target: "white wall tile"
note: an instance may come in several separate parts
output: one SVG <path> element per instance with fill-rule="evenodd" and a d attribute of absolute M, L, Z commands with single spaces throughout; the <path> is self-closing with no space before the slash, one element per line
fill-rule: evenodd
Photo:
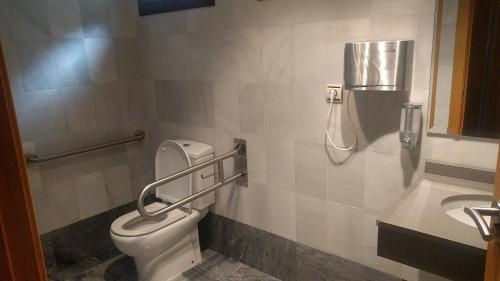
<path fill-rule="evenodd" d="M 101 83 L 117 81 L 118 77 L 116 66 L 116 62 L 114 49 L 113 40 L 108 38 L 84 38 L 85 48 L 88 66 L 89 75 L 92 82 Z"/>
<path fill-rule="evenodd" d="M 402 264 L 377 256 L 377 247 L 378 231 L 376 223 L 377 216 L 366 212 L 363 216 L 362 226 L 363 225 L 362 237 L 363 237 L 362 263 L 365 265 L 394 276 L 402 276 Z"/>
<path fill-rule="evenodd" d="M 109 198 L 109 203 L 111 207 L 115 207 L 123 205 L 130 202 L 134 200 L 132 196 L 132 188 L 131 184 L 130 171 L 128 165 L 120 165 L 107 170 L 104 173 L 104 179 L 106 191 L 106 194 Z"/>
<path fill-rule="evenodd" d="M 79 5 L 78 0 L 48 0 L 48 15 L 51 33 L 53 36 L 60 37 L 79 37 L 83 36 L 83 32 L 81 20 L 80 9 Z"/>
<path fill-rule="evenodd" d="M 364 206 L 368 209 L 379 213 L 383 212 L 396 203 L 404 191 L 413 184 L 417 177 L 416 170 L 411 158 L 405 155 L 392 155 L 366 151 L 365 156 L 364 193 Z"/>
<path fill-rule="evenodd" d="M 458 139 L 438 137 L 434 137 L 430 136 L 429 139 L 432 150 L 430 157 L 431 160 L 452 164 L 456 164 L 466 166 L 486 169 L 495 170 L 497 159 L 498 142 L 493 141 L 491 142 L 477 141 L 473 139 Z"/>
<path fill-rule="evenodd" d="M 292 57 L 293 65 L 293 81 L 297 83 L 326 83 L 328 67 L 328 64 L 326 59 L 328 52 L 328 43 L 330 35 L 329 30 L 329 22 L 327 21 L 298 24 L 293 24 L 293 53 Z"/>
<path fill-rule="evenodd" d="M 328 247 L 327 226 L 328 228 L 327 217 L 327 204 L 326 200 L 296 193 L 295 195 L 296 201 L 296 214 L 297 242 L 307 245 L 320 250 L 327 251 Z"/>
<path fill-rule="evenodd" d="M 268 97 L 265 91 L 264 85 L 251 83 L 240 83 L 238 86 L 238 102 L 239 114 L 240 128 L 242 132 L 263 136 L 265 136 L 265 110 Z"/>
<path fill-rule="evenodd" d="M 45 186 L 44 188 L 33 191 L 33 198 L 37 222 L 40 233 L 45 233 L 59 228 L 66 225 L 79 221 L 80 217 L 74 179 L 70 179 L 56 184 Z"/>
<path fill-rule="evenodd" d="M 279 26 L 264 27 L 259 30 L 262 32 L 263 69 L 265 81 L 273 83 L 290 83 L 292 80 L 292 70 L 293 40 L 292 25 L 277 25 Z"/>
<path fill-rule="evenodd" d="M 106 191 L 106 186 L 104 177 L 102 172 L 91 174 L 86 175 L 76 178 L 75 184 L 76 192 L 78 200 L 78 206 L 81 218 L 87 218 L 105 211 L 110 208 L 110 200 Z"/>
<path fill-rule="evenodd" d="M 111 28 L 113 36 L 118 37 L 132 37 L 137 36 L 138 26 L 137 22 L 138 16 L 138 6 L 137 1 L 133 0 L 111 0 L 110 10 L 111 24 Z"/>
<path fill-rule="evenodd" d="M 327 238 L 328 252 L 345 258 L 353 261 L 362 262 L 362 240 L 363 226 L 361 222 L 363 221 L 363 213 L 361 209 L 351 207 L 333 202 L 327 202 L 327 218 L 326 222 L 327 226 Z"/>
<path fill-rule="evenodd" d="M 295 186 L 296 192 L 325 200 L 327 197 L 326 189 L 327 163 L 324 146 L 323 145 L 295 143 Z"/>
<path fill-rule="evenodd" d="M 326 129 L 327 107 L 324 99 L 325 89 L 325 85 L 321 84 L 293 84 L 293 110 L 295 118 L 295 126 L 294 131 L 295 135 L 294 139 L 297 141 L 319 144 L 324 144 L 324 141 Z"/>
<path fill-rule="evenodd" d="M 238 87 L 237 83 L 232 81 L 218 81 L 213 84 L 214 90 L 215 123 L 215 127 L 225 130 L 236 132 L 240 132 L 239 116 L 238 97 L 237 93 Z"/>
<path fill-rule="evenodd" d="M 264 107 L 263 106 L 264 111 L 266 136 L 276 138 L 280 138 L 284 140 L 292 140 L 294 137 L 295 118 L 293 102 L 293 88 L 291 84 L 283 85 L 269 84 L 264 86 L 263 93 L 266 97 Z M 259 111 L 253 107 L 253 111 Z"/>
<path fill-rule="evenodd" d="M 293 141 L 286 141 L 279 139 L 267 139 L 266 146 L 267 182 L 270 187 L 282 188 L 293 191 L 295 188 L 295 167 L 294 163 L 295 159 L 295 145 Z"/>
<path fill-rule="evenodd" d="M 68 123 L 68 128 L 70 132 L 76 133 L 94 129 L 97 127 L 96 119 L 94 94 L 91 87 L 82 86 L 80 87 L 70 87 L 62 89 L 62 93 L 64 102 L 64 106 Z"/>
<path fill-rule="evenodd" d="M 364 182 L 365 160 L 364 152 L 356 152 L 343 163 L 335 164 L 337 163 L 328 160 L 328 179 L 327 188 L 328 200 L 355 207 L 363 208 L 364 204 L 363 200 L 364 194 Z"/>
<path fill-rule="evenodd" d="M 311 0 L 307 1 L 297 0 L 292 0 L 293 10 L 293 22 L 296 23 L 311 22 L 322 21 L 330 19 L 333 5 L 331 0 Z"/>

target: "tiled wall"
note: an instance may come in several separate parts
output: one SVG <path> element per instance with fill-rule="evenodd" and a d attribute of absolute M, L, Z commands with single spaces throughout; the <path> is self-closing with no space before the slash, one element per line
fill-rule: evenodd
<path fill-rule="evenodd" d="M 145 82 L 155 94 L 161 132 L 178 137 L 194 139 L 215 145 L 219 154 L 231 149 L 233 138 L 245 138 L 248 145 L 249 187 L 224 187 L 217 193 L 216 213 L 324 251 L 347 258 L 410 280 L 417 279 L 418 272 L 376 256 L 377 216 L 389 208 L 409 186 L 422 176 L 424 159 L 430 159 L 483 168 L 494 168 L 497 143 L 484 143 L 473 140 L 456 140 L 423 136 L 421 148 L 411 153 L 401 149 L 398 136 L 400 104 L 408 100 L 424 103 L 424 125 L 426 120 L 430 76 L 434 14 L 434 0 L 316 0 L 312 1 L 292 0 L 218 0 L 215 8 L 200 9 L 145 17 L 140 19 L 140 31 L 145 56 L 143 61 Z M 342 83 L 343 47 L 345 42 L 366 40 L 410 39 L 415 41 L 415 49 L 412 86 L 409 94 L 353 93 L 350 103 L 356 130 L 360 138 L 359 149 L 355 154 L 340 153 L 325 145 L 324 136 L 328 108 L 324 100 L 325 83 Z M 348 145 L 352 139 L 345 105 L 336 114 L 336 142 Z"/>
<path fill-rule="evenodd" d="M 422 176 L 424 159 L 429 159 L 491 169 L 495 166 L 497 144 L 466 139 L 456 140 L 424 135 L 422 148 L 411 153 L 400 148 L 398 134 L 400 103 L 409 99 L 423 103 L 426 114 L 430 74 L 434 11 L 434 0 L 218 0 L 215 7 L 136 18 L 136 0 L 0 0 L 0 32 L 6 48 L 9 71 L 19 119 L 26 150 L 44 154 L 132 134 L 136 128 L 145 128 L 149 137 L 141 144 L 134 144 L 70 159 L 54 161 L 28 167 L 41 232 L 46 232 L 133 200 L 139 188 L 153 177 L 153 152 L 159 141 L 167 138 L 182 137 L 213 144 L 219 154 L 229 150 L 235 137 L 247 139 L 250 187 L 224 187 L 217 195 L 216 213 L 318 249 L 412 280 L 415 271 L 376 256 L 376 218 L 392 204 L 414 182 Z M 323 142 L 328 108 L 324 100 L 325 83 L 342 83 L 343 46 L 345 42 L 364 40 L 386 40 L 411 39 L 415 41 L 413 80 L 410 94 L 353 93 L 350 104 L 356 130 L 360 138 L 359 149 L 353 154 L 337 152 Z M 336 142 L 348 145 L 352 139 L 345 104 L 336 114 Z"/>
<path fill-rule="evenodd" d="M 141 128 L 147 131 L 148 137 L 142 144 L 134 144 L 63 160 L 56 160 L 37 165 L 29 164 L 30 183 L 40 232 L 45 233 L 129 202 L 135 199 L 138 189 L 153 177 L 152 149 L 157 143 L 147 94 L 144 89 L 138 33 L 136 0 L 0 0 L 0 32 L 6 55 L 13 94 L 25 151 L 42 155 L 106 141 L 112 139 L 132 136 L 135 130 Z"/>

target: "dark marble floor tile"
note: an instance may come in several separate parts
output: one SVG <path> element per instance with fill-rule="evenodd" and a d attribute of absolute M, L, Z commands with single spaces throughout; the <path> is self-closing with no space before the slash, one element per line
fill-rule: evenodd
<path fill-rule="evenodd" d="M 243 249 L 241 262 L 259 270 L 283 280 L 292 281 L 296 280 L 296 249 L 295 242 L 291 241 L 264 231 L 252 229 L 247 231 L 247 236 L 244 245 L 240 245 Z"/>
<path fill-rule="evenodd" d="M 283 280 L 291 281 L 295 281 L 295 243 L 291 241 L 273 234 L 253 228 L 247 225 L 236 222 L 221 216 L 213 215 L 211 219 L 210 248 L 228 257 L 241 262 Z"/>
<path fill-rule="evenodd" d="M 220 276 L 227 276 L 234 272 L 241 264 L 231 259 L 225 257 L 212 250 L 205 250 L 202 254 L 202 262 L 197 266 Z"/>
<path fill-rule="evenodd" d="M 224 280 L 235 281 L 280 281 L 280 280 L 273 277 L 264 273 L 249 267 L 245 265 L 242 265 L 234 272 L 230 275 Z"/>
<path fill-rule="evenodd" d="M 322 252 L 318 250 L 303 245 L 297 244 L 297 280 L 315 280 L 319 281 L 324 280 L 353 281 L 362 280 L 363 272 L 363 267 L 358 264 L 342 258 Z"/>
<path fill-rule="evenodd" d="M 132 210 L 135 205 L 133 202 L 70 225 L 54 231 L 50 233 L 52 239 L 52 245 L 57 267 L 59 271 L 92 257 L 95 257 L 103 261 L 120 254 L 118 250 L 114 245 L 109 234 L 109 230 L 112 223 L 116 218 Z"/>
<path fill-rule="evenodd" d="M 53 245 L 52 235 L 51 233 L 47 233 L 40 236 L 41 244 L 46 270 L 48 274 L 52 274 L 57 272 L 57 267 L 55 255 Z"/>
<path fill-rule="evenodd" d="M 363 281 L 401 281 L 401 279 L 387 274 L 371 268 L 365 267 L 363 271 Z"/>
<path fill-rule="evenodd" d="M 196 266 L 183 273 L 182 275 L 184 279 L 183 281 L 220 281 L 225 280 L 223 276 L 218 275 L 214 273 L 204 269 L 198 266 Z"/>

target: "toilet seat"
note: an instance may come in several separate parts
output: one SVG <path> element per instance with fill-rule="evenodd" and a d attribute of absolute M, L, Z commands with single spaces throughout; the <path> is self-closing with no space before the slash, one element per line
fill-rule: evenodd
<path fill-rule="evenodd" d="M 179 209 L 175 209 L 166 215 L 159 216 L 158 219 L 147 219 L 141 216 L 137 210 L 123 215 L 114 221 L 111 226 L 111 232 L 117 236 L 128 237 L 132 237 L 143 236 L 154 232 L 158 230 L 173 224 L 187 217 L 190 214 Z M 162 203 L 156 202 L 145 207 L 148 211 L 152 212 L 165 207 L 166 205 Z"/>

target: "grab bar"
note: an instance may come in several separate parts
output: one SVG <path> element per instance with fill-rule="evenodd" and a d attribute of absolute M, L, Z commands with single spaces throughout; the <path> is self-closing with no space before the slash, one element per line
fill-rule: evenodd
<path fill-rule="evenodd" d="M 246 147 L 244 142 L 238 142 L 232 151 L 205 162 L 192 166 L 182 171 L 178 172 L 149 184 L 143 189 L 138 198 L 137 205 L 138 211 L 140 215 L 146 218 L 152 218 L 169 212 L 195 200 L 228 184 L 240 178 L 244 177 L 247 173 L 246 171 L 240 172 L 226 179 L 224 177 L 223 160 L 234 157 L 246 158 Z M 153 212 L 149 212 L 145 209 L 144 200 L 147 196 L 148 192 L 152 189 L 190 174 L 217 163 L 217 168 L 218 182 L 210 187 L 189 196 L 161 209 L 157 210 Z"/>
<path fill-rule="evenodd" d="M 146 134 L 143 130 L 136 130 L 133 137 L 117 140 L 112 141 L 95 145 L 63 152 L 46 156 L 39 156 L 35 154 L 29 153 L 25 154 L 25 158 L 27 162 L 34 163 L 38 163 L 70 156 L 76 155 L 92 151 L 99 150 L 131 142 L 135 141 L 139 141 L 145 138 Z"/>

